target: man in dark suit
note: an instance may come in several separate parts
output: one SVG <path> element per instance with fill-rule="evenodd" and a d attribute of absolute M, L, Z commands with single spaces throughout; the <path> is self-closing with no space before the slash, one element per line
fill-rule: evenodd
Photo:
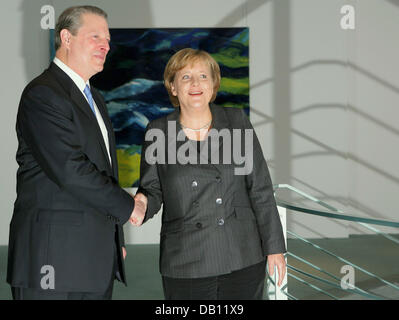
<path fill-rule="evenodd" d="M 124 261 L 126 254 L 124 246 L 123 224 L 145 210 L 145 204 L 134 200 L 131 195 L 118 186 L 118 173 L 114 134 L 103 97 L 88 83 L 91 77 L 102 70 L 109 47 L 110 36 L 105 12 L 94 6 L 81 6 L 67 9 L 60 15 L 55 32 L 56 58 L 41 75 L 29 83 L 22 94 L 18 112 L 16 128 L 19 145 L 16 157 L 19 167 L 17 174 L 17 196 L 10 228 L 7 282 L 11 285 L 13 299 L 111 299 L 114 277 L 126 284 Z"/>

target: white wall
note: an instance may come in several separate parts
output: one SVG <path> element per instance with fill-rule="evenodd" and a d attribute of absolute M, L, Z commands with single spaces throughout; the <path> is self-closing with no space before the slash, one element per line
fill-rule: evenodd
<path fill-rule="evenodd" d="M 380 219 L 398 220 L 396 210 L 399 206 L 396 198 L 399 193 L 399 150 L 398 106 L 399 84 L 399 44 L 395 36 L 399 33 L 399 1 L 379 0 L 211 0 L 192 1 L 188 0 L 126 0 L 100 1 L 88 0 L 83 3 L 97 5 L 109 13 L 109 27 L 143 28 L 150 27 L 219 27 L 244 26 L 250 28 L 250 48 L 251 120 L 254 124 L 268 162 L 274 183 L 288 183 L 349 213 Z M 0 88 L 3 105 L 0 129 L 3 154 L 1 160 L 0 244 L 7 244 L 9 223 L 15 198 L 15 153 L 17 146 L 14 127 L 19 98 L 24 86 L 48 65 L 48 32 L 40 29 L 40 7 L 50 3 L 55 9 L 57 17 L 65 8 L 83 2 L 59 0 L 7 0 L 1 2 L 0 9 L 4 13 L 0 23 L 3 46 L 1 64 L 2 75 Z M 307 236 L 346 236 L 349 231 L 347 223 L 326 223 L 324 219 L 288 215 L 288 228 Z M 127 242 L 142 243 L 158 242 L 160 221 L 158 217 L 140 229 L 134 229 L 126 225 Z M 356 29 L 344 31 L 340 27 L 340 7 L 345 4 L 352 4 L 356 11 Z M 296 195 L 279 193 L 289 198 L 300 200 Z"/>

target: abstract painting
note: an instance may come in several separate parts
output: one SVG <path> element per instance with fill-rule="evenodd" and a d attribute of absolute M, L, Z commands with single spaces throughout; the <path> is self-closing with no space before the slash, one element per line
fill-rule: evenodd
<path fill-rule="evenodd" d="M 100 90 L 105 99 L 114 129 L 116 138 L 119 173 L 119 182 L 122 187 L 134 187 L 138 186 L 141 149 L 145 128 L 150 121 L 159 117 L 166 115 L 174 110 L 163 84 L 163 75 L 164 69 L 170 57 L 179 50 L 188 47 L 205 50 L 220 64 L 222 78 L 221 85 L 215 103 L 227 107 L 243 108 L 249 115 L 249 28 L 185 28 L 169 29 L 110 29 L 111 39 L 110 48 L 103 72 L 96 75 L 90 81 L 93 86 Z"/>

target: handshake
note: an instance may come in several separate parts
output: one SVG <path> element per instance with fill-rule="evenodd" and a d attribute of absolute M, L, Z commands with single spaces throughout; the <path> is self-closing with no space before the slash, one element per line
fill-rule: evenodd
<path fill-rule="evenodd" d="M 134 209 L 129 219 L 130 223 L 134 226 L 141 226 L 145 217 L 145 212 L 146 214 L 148 200 L 146 196 L 141 193 L 137 193 L 134 197 L 135 202 Z"/>

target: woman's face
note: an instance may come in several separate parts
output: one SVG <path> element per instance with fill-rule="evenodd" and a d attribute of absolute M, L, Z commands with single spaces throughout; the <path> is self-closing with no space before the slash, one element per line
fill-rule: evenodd
<path fill-rule="evenodd" d="M 210 69 L 208 65 L 200 60 L 198 60 L 178 71 L 171 86 L 171 91 L 173 95 L 177 97 L 182 108 L 196 108 L 207 107 L 213 95 L 213 82 Z"/>

